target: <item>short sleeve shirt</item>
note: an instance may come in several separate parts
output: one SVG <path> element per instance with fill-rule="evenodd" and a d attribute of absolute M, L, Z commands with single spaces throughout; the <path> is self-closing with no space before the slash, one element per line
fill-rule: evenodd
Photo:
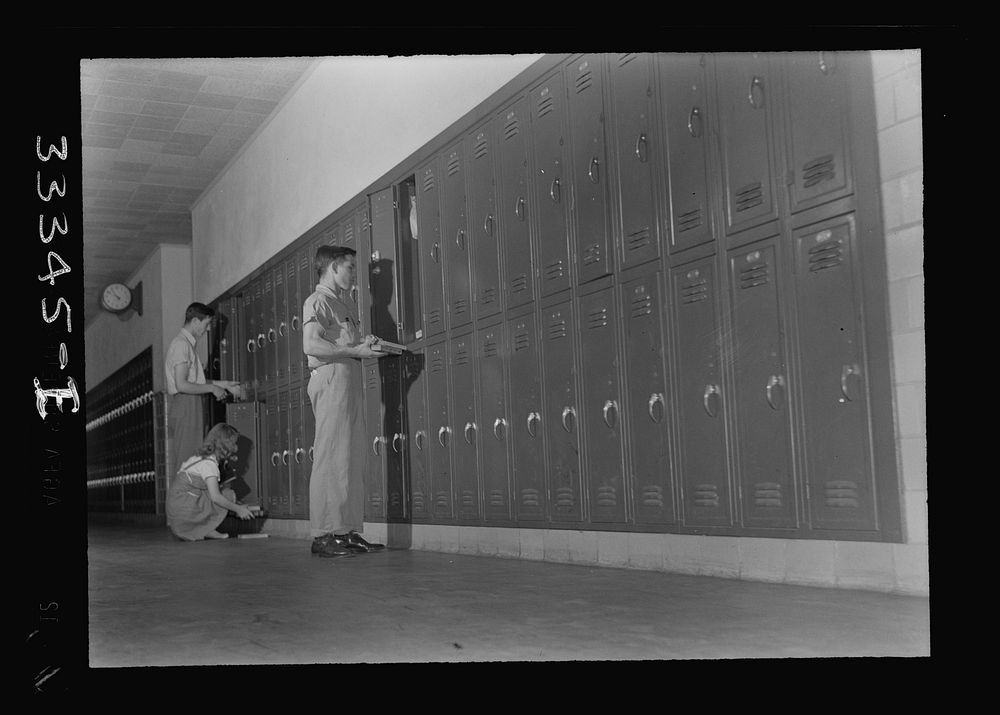
<path fill-rule="evenodd" d="M 195 350 L 196 340 L 186 329 L 182 329 L 169 346 L 165 356 L 166 385 L 168 394 L 173 395 L 178 393 L 174 372 L 176 366 L 182 364 L 188 364 L 187 381 L 196 384 L 206 384 L 206 379 L 202 363 Z"/>
<path fill-rule="evenodd" d="M 342 297 L 332 290 L 323 285 L 317 285 L 315 291 L 306 300 L 303 306 L 303 326 L 316 321 L 321 327 L 321 338 L 335 345 L 346 347 L 356 345 L 360 342 L 360 325 L 357 319 L 357 311 L 354 301 L 347 297 Z M 308 367 L 313 369 L 338 360 L 322 359 L 308 354 Z"/>
<path fill-rule="evenodd" d="M 214 477 L 220 479 L 220 471 L 217 462 L 212 458 L 206 458 L 199 455 L 195 455 L 186 460 L 181 466 L 182 477 L 187 479 L 191 487 L 198 489 L 202 489 L 206 488 L 205 479 Z"/>

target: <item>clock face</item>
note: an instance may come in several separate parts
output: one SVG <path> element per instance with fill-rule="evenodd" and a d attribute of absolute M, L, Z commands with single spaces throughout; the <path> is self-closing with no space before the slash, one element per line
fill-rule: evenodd
<path fill-rule="evenodd" d="M 114 283 L 107 286 L 102 293 L 102 305 L 108 310 L 114 312 L 121 312 L 128 308 L 132 300 L 132 292 L 126 285 L 118 283 Z"/>

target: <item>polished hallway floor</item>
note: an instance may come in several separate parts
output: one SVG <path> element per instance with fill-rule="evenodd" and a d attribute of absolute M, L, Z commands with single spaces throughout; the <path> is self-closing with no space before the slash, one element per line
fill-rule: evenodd
<path fill-rule="evenodd" d="M 930 654 L 929 599 L 861 591 L 794 586 L 652 572 L 399 549 L 335 560 L 312 557 L 307 541 L 278 538 L 180 543 L 161 527 L 91 524 L 88 532 L 89 654 L 91 667 L 234 664 L 370 663 L 850 657 L 861 656 L 926 656 Z"/>

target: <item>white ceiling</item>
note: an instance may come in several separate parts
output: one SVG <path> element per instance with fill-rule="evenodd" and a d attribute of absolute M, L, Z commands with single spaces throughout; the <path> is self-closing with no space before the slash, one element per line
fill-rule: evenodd
<path fill-rule="evenodd" d="M 191 244 L 190 207 L 274 110 L 313 61 L 309 58 L 223 59 L 98 59 L 81 61 L 81 71 L 85 322 L 97 316 L 99 292 L 108 282 L 126 280 L 161 243 Z"/>

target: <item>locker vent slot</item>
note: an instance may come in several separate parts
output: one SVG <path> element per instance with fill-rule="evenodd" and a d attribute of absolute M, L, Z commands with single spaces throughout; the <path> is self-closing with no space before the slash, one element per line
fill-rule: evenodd
<path fill-rule="evenodd" d="M 588 69 L 577 76 L 575 80 L 575 90 L 577 94 L 581 93 L 591 87 L 593 82 L 592 72 Z"/>
<path fill-rule="evenodd" d="M 537 489 L 521 489 L 521 502 L 523 506 L 530 507 L 540 507 L 539 492 Z"/>
<path fill-rule="evenodd" d="M 550 323 L 548 327 L 548 336 L 549 340 L 554 340 L 564 338 L 567 336 L 566 321 L 559 319 Z"/>
<path fill-rule="evenodd" d="M 369 502 L 373 508 L 379 510 L 382 506 L 382 499 L 381 495 L 377 494 L 371 494 L 369 498 Z"/>
<path fill-rule="evenodd" d="M 847 480 L 836 480 L 825 483 L 825 502 L 827 506 L 834 508 L 858 508 L 860 505 L 860 501 L 856 482 Z"/>
<path fill-rule="evenodd" d="M 454 302 L 455 314 L 460 315 L 468 312 L 469 308 L 469 304 L 467 300 L 463 299 L 459 299 Z"/>
<path fill-rule="evenodd" d="M 575 507 L 575 497 L 573 488 L 569 487 L 561 487 L 556 489 L 555 505 L 558 507 Z"/>
<path fill-rule="evenodd" d="M 563 277 L 565 272 L 563 261 L 560 259 L 546 265 L 545 270 L 545 276 L 546 280 L 555 280 Z"/>
<path fill-rule="evenodd" d="M 504 127 L 504 140 L 508 141 L 515 137 L 519 134 L 519 119 L 515 116 L 506 123 Z"/>
<path fill-rule="evenodd" d="M 515 334 L 513 338 L 513 347 L 515 352 L 521 351 L 530 347 L 530 337 L 527 331 L 522 331 Z"/>
<path fill-rule="evenodd" d="M 816 272 L 828 268 L 832 268 L 838 266 L 842 263 L 842 243 L 838 240 L 828 240 L 821 243 L 809 250 L 809 271 Z"/>
<path fill-rule="evenodd" d="M 427 171 L 424 177 L 423 184 L 423 190 L 426 192 L 432 191 L 435 187 L 435 176 L 433 171 Z"/>
<path fill-rule="evenodd" d="M 439 491 L 436 496 L 435 505 L 441 508 L 448 508 L 450 505 L 450 494 L 446 491 Z"/>
<path fill-rule="evenodd" d="M 588 329 L 600 329 L 605 327 L 608 325 L 607 312 L 607 308 L 602 308 L 592 311 L 588 315 Z"/>
<path fill-rule="evenodd" d="M 422 492 L 418 491 L 414 491 L 412 497 L 412 507 L 415 512 L 423 512 L 426 506 L 424 496 Z"/>
<path fill-rule="evenodd" d="M 401 505 L 401 496 L 398 492 L 394 492 L 390 495 L 389 504 L 393 507 L 397 507 Z"/>
<path fill-rule="evenodd" d="M 379 385 L 379 374 L 375 371 L 370 371 L 366 383 L 366 387 L 369 389 L 378 389 Z"/>
<path fill-rule="evenodd" d="M 444 371 L 444 356 L 440 353 L 436 353 L 432 358 L 430 362 L 430 372 L 435 374 Z"/>
<path fill-rule="evenodd" d="M 495 339 L 487 338 L 484 343 L 483 348 L 483 356 L 488 358 L 497 356 L 499 351 L 497 342 Z"/>
<path fill-rule="evenodd" d="M 429 312 L 428 317 L 428 323 L 433 324 L 441 322 L 441 318 L 442 318 L 440 309 L 434 309 Z"/>
<path fill-rule="evenodd" d="M 762 186 L 760 181 L 743 187 L 735 191 L 736 205 L 736 211 L 739 212 L 748 210 L 763 203 L 763 199 Z"/>
<path fill-rule="evenodd" d="M 782 499 L 781 484 L 768 482 L 754 484 L 754 505 L 760 507 L 782 507 Z"/>
<path fill-rule="evenodd" d="M 747 289 L 768 284 L 770 279 L 769 266 L 767 263 L 758 263 L 740 270 L 740 289 Z"/>
<path fill-rule="evenodd" d="M 598 487 L 596 501 L 598 506 L 609 507 L 617 506 L 617 491 L 615 487 L 608 485 Z"/>
<path fill-rule="evenodd" d="M 448 158 L 447 175 L 452 176 L 459 172 L 461 165 L 461 158 L 458 154 L 453 154 Z"/>
<path fill-rule="evenodd" d="M 548 94 L 540 100 L 537 106 L 537 117 L 540 118 L 553 111 L 554 107 L 554 100 L 551 94 Z"/>
<path fill-rule="evenodd" d="M 344 245 L 352 241 L 354 237 L 354 229 L 353 224 L 350 223 L 344 226 Z"/>
<path fill-rule="evenodd" d="M 487 155 L 488 151 L 488 142 L 484 134 L 480 134 L 475 141 L 473 151 L 474 159 L 479 159 Z"/>
<path fill-rule="evenodd" d="M 827 155 L 808 162 L 803 166 L 803 179 L 805 188 L 809 188 L 825 181 L 833 179 L 835 175 L 835 170 L 834 157 L 831 155 Z"/>
<path fill-rule="evenodd" d="M 527 275 L 523 273 L 511 280 L 511 293 L 518 293 L 527 289 Z"/>
<path fill-rule="evenodd" d="M 291 261 L 286 265 L 287 271 L 287 278 L 289 282 L 293 281 L 297 274 L 297 269 L 295 261 Z"/>
<path fill-rule="evenodd" d="M 645 228 L 628 236 L 627 241 L 627 251 L 635 251 L 650 244 L 651 239 L 649 229 Z"/>
<path fill-rule="evenodd" d="M 701 208 L 699 207 L 690 211 L 679 214 L 677 218 L 678 233 L 682 233 L 686 231 L 694 229 L 701 226 L 703 221 Z"/>
<path fill-rule="evenodd" d="M 598 242 L 589 246 L 584 250 L 583 257 L 583 264 L 588 265 L 599 262 L 602 255 L 601 250 L 601 246 Z"/>
<path fill-rule="evenodd" d="M 481 301 L 484 305 L 492 303 L 496 300 L 497 296 L 497 289 L 492 287 L 482 289 L 481 294 Z"/>
<path fill-rule="evenodd" d="M 284 285 L 284 276 L 283 272 L 279 271 L 275 271 L 275 283 L 274 283 L 276 290 L 278 286 Z"/>
<path fill-rule="evenodd" d="M 652 306 L 651 296 L 647 293 L 633 298 L 631 302 L 631 317 L 636 318 L 651 314 L 652 310 L 651 306 Z"/>
<path fill-rule="evenodd" d="M 681 297 L 683 303 L 688 304 L 703 301 L 708 299 L 708 282 L 704 279 L 692 281 L 681 288 Z"/>
<path fill-rule="evenodd" d="M 695 486 L 694 495 L 694 502 L 696 506 L 710 508 L 715 508 L 719 506 L 720 502 L 717 485 L 709 484 L 701 484 Z"/>
<path fill-rule="evenodd" d="M 367 209 L 363 214 L 362 218 L 361 229 L 363 231 L 368 231 L 370 227 L 370 219 Z M 345 238 L 348 232 L 345 228 Z"/>
<path fill-rule="evenodd" d="M 489 502 L 491 506 L 506 506 L 506 495 L 502 492 L 498 490 L 491 490 Z"/>
<path fill-rule="evenodd" d="M 659 507 L 664 507 L 663 496 L 663 489 L 659 486 L 648 486 L 643 489 L 641 500 L 642 499 L 642 506 Z"/>
<path fill-rule="evenodd" d="M 475 493 L 470 490 L 462 490 L 461 497 L 461 505 L 465 507 L 473 508 L 476 506 L 476 502 Z"/>
<path fill-rule="evenodd" d="M 469 364 L 469 355 L 468 346 L 464 343 L 459 343 L 456 348 L 455 360 L 455 364 L 459 366 Z"/>
<path fill-rule="evenodd" d="M 270 274 L 268 273 L 266 279 L 265 277 L 263 291 L 265 295 L 270 293 L 272 288 Z"/>
<path fill-rule="evenodd" d="M 310 268 L 311 260 L 308 252 L 301 257 L 299 264 L 299 270 L 306 270 Z"/>

